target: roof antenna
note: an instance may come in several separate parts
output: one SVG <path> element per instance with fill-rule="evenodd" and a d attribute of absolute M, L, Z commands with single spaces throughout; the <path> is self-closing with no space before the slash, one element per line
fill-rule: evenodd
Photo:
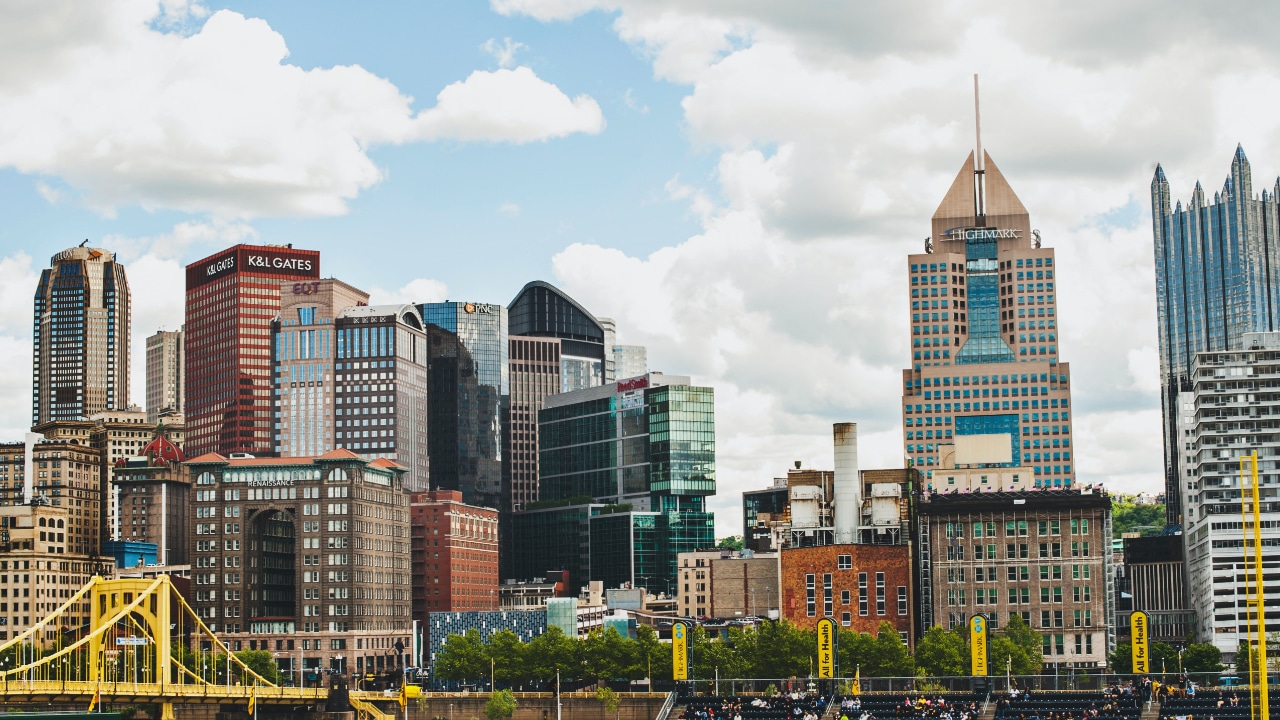
<path fill-rule="evenodd" d="M 984 178 L 984 158 L 981 140 L 979 89 L 979 76 L 975 73 L 973 77 L 974 81 L 975 125 L 976 146 L 975 159 L 976 218 L 980 226 L 985 225 Z"/>

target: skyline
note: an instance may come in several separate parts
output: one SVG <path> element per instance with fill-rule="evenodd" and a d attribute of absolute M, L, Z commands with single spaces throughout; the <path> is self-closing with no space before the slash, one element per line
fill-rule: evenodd
<path fill-rule="evenodd" d="M 0 346 L 3 437 L 19 437 L 30 405 L 30 313 L 36 278 L 50 256 L 83 240 L 119 253 L 134 295 L 130 400 L 143 402 L 144 338 L 182 323 L 182 266 L 241 240 L 319 250 L 326 274 L 372 292 L 374 302 L 462 300 L 505 304 L 531 279 L 552 281 L 597 315 L 617 319 L 620 342 L 648 346 L 651 367 L 717 388 L 719 494 L 708 504 L 720 517 L 717 535 L 735 534 L 740 490 L 763 488 L 798 458 L 813 467 L 830 467 L 830 423 L 858 421 L 866 467 L 899 467 L 903 442 L 896 386 L 911 336 L 900 280 L 972 139 L 971 73 L 983 75 L 984 139 L 1059 258 L 1064 356 L 1072 360 L 1079 483 L 1106 482 L 1114 491 L 1155 490 L 1163 484 L 1149 182 L 1162 161 L 1175 199 L 1187 200 L 1196 180 L 1217 188 L 1238 142 L 1251 154 L 1262 187 L 1280 166 L 1280 131 L 1248 87 L 1270 88 L 1268 30 L 1280 23 L 1280 11 L 1243 9 L 1227 20 L 1194 6 L 1149 13 L 1057 7 L 996 11 L 981 2 L 925 13 L 907 3 L 842 12 L 813 3 L 782 12 L 766 6 L 607 3 L 502 0 L 483 5 L 391 9 L 375 18 L 338 5 L 208 4 L 107 2 L 77 23 L 52 23 L 56 4 L 14 8 L 0 30 L 8 72 L 0 77 L 0 96 L 11 110 L 0 125 Z M 300 92 L 334 102 L 313 124 Z M 1107 328 L 1089 321 L 1106 313 L 1120 316 Z M 42 27 L 41 43 L 23 36 Z"/>

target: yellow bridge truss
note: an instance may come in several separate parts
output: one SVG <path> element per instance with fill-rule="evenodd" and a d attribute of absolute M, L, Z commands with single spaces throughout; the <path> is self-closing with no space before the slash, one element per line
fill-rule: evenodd
<path fill-rule="evenodd" d="M 105 580 L 97 576 L 44 619 L 0 646 L 0 697 L 6 703 L 159 704 L 164 720 L 174 718 L 173 705 L 197 703 L 287 705 L 317 704 L 326 701 L 327 688 L 280 687 L 258 674 L 233 653 L 200 619 L 164 574 L 152 579 Z M 387 720 L 394 717 L 382 712 L 360 693 L 352 693 L 352 702 L 360 720 Z"/>

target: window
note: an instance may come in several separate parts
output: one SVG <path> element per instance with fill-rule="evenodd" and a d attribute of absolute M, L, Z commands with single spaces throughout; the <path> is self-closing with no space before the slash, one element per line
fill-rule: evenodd
<path fill-rule="evenodd" d="M 826 572 L 823 576 L 824 608 L 824 617 L 834 617 L 832 574 Z"/>
<path fill-rule="evenodd" d="M 906 586 L 899 585 L 897 589 L 898 603 L 898 614 L 900 617 L 904 617 L 908 614 L 907 595 L 907 590 Z"/>
<path fill-rule="evenodd" d="M 847 611 L 841 613 L 841 625 L 847 627 L 851 626 L 851 613 Z"/>
<path fill-rule="evenodd" d="M 815 574 L 806 574 L 806 615 L 809 617 L 816 617 L 816 578 Z"/>
<path fill-rule="evenodd" d="M 838 570 L 852 570 L 852 555 L 838 555 Z"/>
<path fill-rule="evenodd" d="M 851 592 L 848 590 L 841 590 L 841 605 L 851 605 Z"/>
<path fill-rule="evenodd" d="M 876 572 L 876 593 L 877 615 L 883 616 L 886 615 L 885 580 L 885 574 L 882 572 Z M 961 601 L 963 604 L 963 596 L 964 590 L 961 590 Z"/>
<path fill-rule="evenodd" d="M 858 578 L 859 598 L 859 616 L 866 616 L 869 614 L 868 605 L 868 574 L 864 572 L 859 574 Z"/>

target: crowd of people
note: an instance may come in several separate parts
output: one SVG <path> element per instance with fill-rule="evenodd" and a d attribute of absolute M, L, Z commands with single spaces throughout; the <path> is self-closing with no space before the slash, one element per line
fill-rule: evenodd
<path fill-rule="evenodd" d="M 796 692 L 755 697 L 748 700 L 742 697 L 717 697 L 697 698 L 688 703 L 680 717 L 689 720 L 743 720 L 745 710 L 748 717 L 759 718 L 765 716 L 787 720 L 819 720 L 826 702 L 821 698 Z"/>

